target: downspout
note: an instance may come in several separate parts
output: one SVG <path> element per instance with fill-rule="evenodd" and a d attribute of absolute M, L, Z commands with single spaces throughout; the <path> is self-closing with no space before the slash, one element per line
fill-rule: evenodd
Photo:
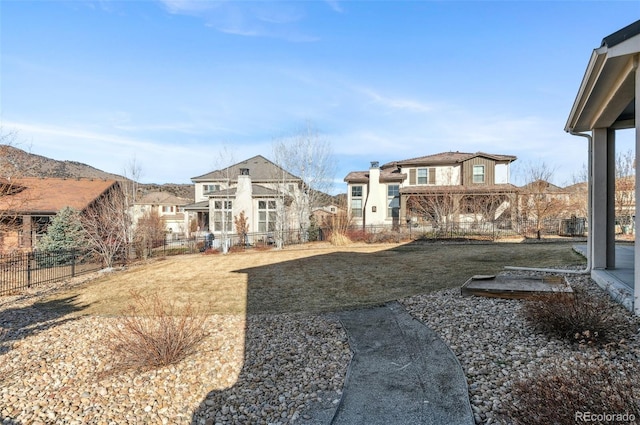
<path fill-rule="evenodd" d="M 370 177 L 368 178 L 366 186 L 367 192 L 363 206 L 362 215 L 363 220 L 362 221 L 362 228 L 364 234 L 366 231 L 366 216 L 367 206 L 370 190 Z"/>
<path fill-rule="evenodd" d="M 510 270 L 532 271 L 541 272 L 572 274 L 589 274 L 591 271 L 591 247 L 592 233 L 589 229 L 587 236 L 587 263 L 585 269 L 575 270 L 542 268 L 535 268 L 511 266 L 505 266 L 505 269 Z M 585 133 L 577 133 L 570 129 L 569 133 L 575 136 L 584 137 L 588 139 L 588 190 L 588 201 L 587 222 L 590 227 L 592 224 L 592 147 L 592 136 Z"/>

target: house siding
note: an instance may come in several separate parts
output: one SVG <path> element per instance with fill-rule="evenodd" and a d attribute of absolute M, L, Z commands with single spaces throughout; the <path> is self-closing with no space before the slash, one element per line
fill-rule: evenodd
<path fill-rule="evenodd" d="M 466 186 L 479 185 L 481 184 L 486 185 L 490 185 L 494 184 L 495 180 L 495 164 L 496 162 L 490 159 L 481 157 L 475 157 L 463 163 L 462 172 L 463 177 L 462 184 Z M 485 181 L 482 183 L 473 183 L 473 166 L 480 165 L 484 166 L 485 176 Z"/>

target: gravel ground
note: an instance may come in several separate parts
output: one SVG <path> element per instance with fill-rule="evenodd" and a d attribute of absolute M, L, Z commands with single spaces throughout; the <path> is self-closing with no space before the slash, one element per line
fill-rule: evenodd
<path fill-rule="evenodd" d="M 40 308 L 37 303 L 50 287 L 26 295 L 0 298 L 0 326 L 6 330 L 0 348 L 0 422 L 8 424 L 215 424 L 237 423 L 266 424 L 312 423 L 318 411 L 328 411 L 338 403 L 350 355 L 345 333 L 338 322 L 330 316 L 296 315 L 212 316 L 206 321 L 208 336 L 196 354 L 173 366 L 146 372 L 121 371 L 114 363 L 106 344 L 106 331 L 117 319 L 106 317 L 76 317 Z M 619 362 L 640 362 L 640 341 L 637 334 L 623 343 L 603 349 L 567 343 L 537 334 L 519 315 L 521 301 L 476 297 L 460 297 L 458 288 L 401 300 L 409 311 L 441 335 L 456 354 L 468 377 L 470 398 L 477 424 L 507 423 L 500 415 L 503 401 L 509 400 L 512 383 L 558 362 L 568 366 L 598 358 Z M 573 276 L 570 284 L 584 286 L 596 296 L 607 297 L 587 277 Z M 617 314 L 626 315 L 638 330 L 640 323 L 621 309 L 613 307 Z"/>
<path fill-rule="evenodd" d="M 525 321 L 519 312 L 524 302 L 517 300 L 477 297 L 461 297 L 459 289 L 452 289 L 406 299 L 402 302 L 412 315 L 425 323 L 440 335 L 456 355 L 464 370 L 469 386 L 469 393 L 476 424 L 507 424 L 511 422 L 504 416 L 504 403 L 512 400 L 511 387 L 515 381 L 530 377 L 557 365 L 571 369 L 580 364 L 592 364 L 597 361 L 640 365 L 640 320 L 612 301 L 589 277 L 582 275 L 567 275 L 567 279 L 573 288 L 582 287 L 592 296 L 601 297 L 609 301 L 610 314 L 621 315 L 636 331 L 634 336 L 600 348 L 594 346 L 573 343 L 546 336 L 536 331 Z M 541 275 L 544 273 L 513 273 L 523 275 Z"/>
<path fill-rule="evenodd" d="M 336 321 L 326 317 L 303 315 L 211 316 L 206 323 L 208 335 L 197 353 L 173 366 L 146 372 L 123 371 L 115 366 L 106 339 L 107 331 L 118 319 L 107 317 L 76 317 L 51 313 L 50 309 L 39 308 L 37 303 L 46 292 L 46 288 L 25 296 L 0 298 L 0 327 L 5 330 L 0 349 L 0 424 L 213 424 L 217 423 L 258 424 L 303 423 L 307 417 L 305 410 L 326 408 L 337 404 L 350 356 L 346 335 Z"/>

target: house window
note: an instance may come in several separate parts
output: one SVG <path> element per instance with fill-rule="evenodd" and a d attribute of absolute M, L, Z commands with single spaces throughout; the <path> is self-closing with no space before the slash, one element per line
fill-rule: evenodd
<path fill-rule="evenodd" d="M 394 217 L 398 217 L 399 211 L 399 202 L 400 198 L 399 191 L 399 185 L 387 185 L 387 217 L 391 218 Z"/>
<path fill-rule="evenodd" d="M 173 206 L 162 206 L 162 212 L 165 213 L 172 213 L 173 211 Z"/>
<path fill-rule="evenodd" d="M 232 219 L 232 201 L 214 201 L 214 206 L 213 223 L 214 231 L 220 232 L 224 230 L 225 231 L 230 232 L 232 229 L 233 220 Z"/>
<path fill-rule="evenodd" d="M 203 186 L 203 194 L 207 194 L 213 192 L 219 191 L 220 189 L 220 185 L 216 184 L 206 184 L 204 185 Z"/>
<path fill-rule="evenodd" d="M 435 184 L 435 168 L 418 168 L 417 171 L 417 184 L 422 185 L 431 184 Z"/>
<path fill-rule="evenodd" d="M 357 217 L 361 218 L 362 216 L 362 199 L 352 199 L 351 204 L 351 209 L 353 217 Z"/>
<path fill-rule="evenodd" d="M 474 165 L 473 168 L 473 183 L 484 183 L 485 181 L 485 166 L 483 165 Z"/>
<path fill-rule="evenodd" d="M 258 203 L 258 232 L 270 232 L 275 231 L 276 227 L 277 214 L 276 213 L 276 200 L 259 200 Z"/>
<path fill-rule="evenodd" d="M 363 187 L 360 185 L 356 186 L 351 186 L 351 209 L 353 217 L 363 217 L 362 205 Z"/>

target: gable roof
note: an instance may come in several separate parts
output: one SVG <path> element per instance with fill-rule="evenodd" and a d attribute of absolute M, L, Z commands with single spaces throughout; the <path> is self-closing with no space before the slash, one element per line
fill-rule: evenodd
<path fill-rule="evenodd" d="M 141 197 L 135 204 L 154 205 L 171 205 L 180 206 L 188 204 L 192 202 L 190 200 L 178 197 L 170 193 L 161 191 L 154 191 L 146 194 Z"/>
<path fill-rule="evenodd" d="M 8 210 L 31 214 L 41 214 L 50 215 L 55 214 L 65 207 L 71 207 L 77 210 L 82 211 L 94 201 L 113 187 L 118 186 L 118 182 L 114 180 L 74 179 L 44 178 L 23 178 L 14 180 L 17 185 L 25 188 L 20 192 L 0 197 L 0 210 Z"/>
<path fill-rule="evenodd" d="M 194 182 L 223 181 L 228 178 L 232 181 L 236 181 L 241 169 L 248 169 L 251 177 L 252 181 L 265 181 L 300 180 L 300 178 L 293 175 L 271 161 L 260 155 L 258 155 L 230 166 L 223 169 L 213 171 L 200 176 L 190 178 Z"/>
<path fill-rule="evenodd" d="M 406 179 L 407 175 L 399 172 L 396 167 L 393 169 L 381 169 L 379 181 L 382 182 L 401 182 Z M 369 181 L 370 173 L 369 171 L 355 171 L 349 173 L 344 179 L 345 182 L 354 183 L 365 183 Z"/>
<path fill-rule="evenodd" d="M 476 157 L 482 157 L 494 160 L 500 162 L 510 162 L 515 161 L 517 157 L 510 155 L 492 154 L 481 152 L 469 153 L 457 152 L 444 152 L 405 160 L 395 161 L 385 164 L 380 168 L 384 169 L 387 168 L 418 165 L 435 165 L 454 164 L 464 162 Z"/>
<path fill-rule="evenodd" d="M 563 191 L 563 188 L 556 185 L 545 180 L 540 179 L 533 181 L 521 186 L 521 189 L 525 190 L 542 191 L 546 192 L 546 193 Z"/>

